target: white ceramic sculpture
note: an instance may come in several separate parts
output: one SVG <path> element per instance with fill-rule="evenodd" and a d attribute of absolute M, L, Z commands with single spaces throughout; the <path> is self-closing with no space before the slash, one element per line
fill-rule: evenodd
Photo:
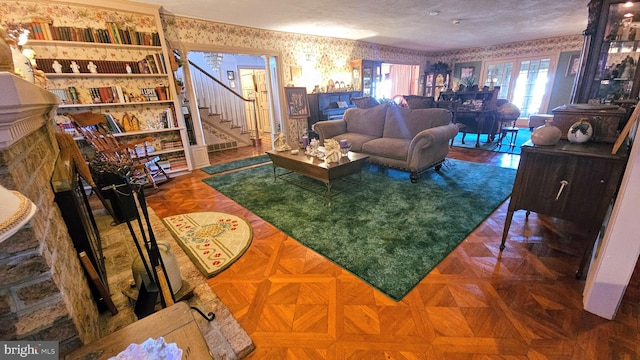
<path fill-rule="evenodd" d="M 324 141 L 325 150 L 326 150 L 324 159 L 326 163 L 332 163 L 339 162 L 341 155 L 340 146 L 337 140 L 329 139 Z"/>
<path fill-rule="evenodd" d="M 318 151 L 319 145 L 319 140 L 314 138 L 315 139 L 311 139 L 309 144 L 306 149 L 305 154 L 312 156 L 316 156 Z"/>
<path fill-rule="evenodd" d="M 279 133 L 276 138 L 274 142 L 274 146 L 275 150 L 279 152 L 283 151 L 287 151 L 291 149 L 289 145 L 286 142 L 285 134 L 283 133 Z"/>

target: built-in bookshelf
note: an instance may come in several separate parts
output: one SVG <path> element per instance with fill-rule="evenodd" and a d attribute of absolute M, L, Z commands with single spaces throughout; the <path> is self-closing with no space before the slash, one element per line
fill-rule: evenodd
<path fill-rule="evenodd" d="M 10 24 L 14 29 L 17 24 L 30 31 L 30 40 L 25 46 L 35 51 L 37 68 L 45 73 L 47 80 L 47 89 L 58 96 L 60 102 L 55 119 L 59 126 L 71 132 L 67 125 L 63 126 L 65 114 L 70 114 L 89 111 L 103 115 L 115 136 L 123 142 L 130 142 L 138 138 L 151 137 L 152 141 L 146 150 L 160 157 L 160 164 L 168 172 L 176 175 L 192 169 L 189 153 L 187 132 L 181 110 L 181 105 L 174 86 L 175 82 L 168 60 L 170 55 L 164 39 L 158 6 L 136 3 L 126 4 L 118 2 L 107 5 L 85 5 L 78 1 L 38 1 L 22 1 L 16 10 L 11 12 L 11 18 L 1 19 L 0 23 Z M 84 141 L 75 134 L 79 142 Z"/>

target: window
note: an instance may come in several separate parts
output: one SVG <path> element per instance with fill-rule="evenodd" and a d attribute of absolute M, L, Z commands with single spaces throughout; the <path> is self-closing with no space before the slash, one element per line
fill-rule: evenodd
<path fill-rule="evenodd" d="M 546 112 L 549 100 L 549 94 L 551 90 L 552 75 L 551 70 L 554 65 L 554 61 L 547 57 L 539 58 L 515 59 L 503 61 L 486 62 L 484 71 L 485 77 L 484 86 L 500 86 L 499 98 L 507 99 L 519 108 L 521 111 L 520 117 L 527 117 L 531 114 Z"/>

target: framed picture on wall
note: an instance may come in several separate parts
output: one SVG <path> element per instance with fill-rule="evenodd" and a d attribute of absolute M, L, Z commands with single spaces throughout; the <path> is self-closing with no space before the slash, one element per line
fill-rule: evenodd
<path fill-rule="evenodd" d="M 474 76 L 475 68 L 476 67 L 463 67 L 461 68 L 460 79 L 463 79 L 468 78 Z"/>
<path fill-rule="evenodd" d="M 572 76 L 576 75 L 579 69 L 580 61 L 580 56 L 579 54 L 575 54 L 570 56 L 569 61 L 567 67 L 566 77 Z"/>
<path fill-rule="evenodd" d="M 306 87 L 285 87 L 285 98 L 287 106 L 288 114 L 289 118 L 307 118 L 310 114 L 306 91 Z"/>
<path fill-rule="evenodd" d="M 228 71 L 227 72 L 227 76 L 228 80 L 235 80 L 235 72 L 230 70 Z"/>

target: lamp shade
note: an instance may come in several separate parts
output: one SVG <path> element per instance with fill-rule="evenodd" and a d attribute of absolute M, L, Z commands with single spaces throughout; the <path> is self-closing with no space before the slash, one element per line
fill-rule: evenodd
<path fill-rule="evenodd" d="M 0 185 L 0 204 L 3 204 L 0 208 L 0 243 L 2 242 L 14 234 L 32 218 L 36 211 L 36 206 L 26 197 L 17 191 L 10 190 Z"/>

